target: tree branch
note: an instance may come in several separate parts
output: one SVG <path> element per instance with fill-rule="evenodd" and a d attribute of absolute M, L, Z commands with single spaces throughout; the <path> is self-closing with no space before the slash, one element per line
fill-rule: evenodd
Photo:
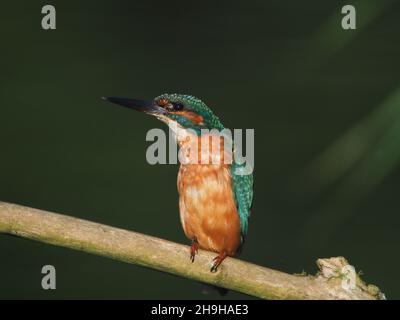
<path fill-rule="evenodd" d="M 135 264 L 195 280 L 211 284 L 257 297 L 267 299 L 384 299 L 384 295 L 374 285 L 366 285 L 357 275 L 357 282 L 355 287 L 351 289 L 344 289 L 341 284 L 345 275 L 341 273 L 342 267 L 348 263 L 344 258 L 319 259 L 317 263 L 321 271 L 316 276 L 302 275 L 292 275 L 256 265 L 233 258 L 227 258 L 216 273 L 210 273 L 210 263 L 215 254 L 201 249 L 194 263 L 189 262 L 189 247 L 157 238 L 72 217 L 8 203 L 0 202 L 0 232 L 86 252 L 129 263 Z"/>

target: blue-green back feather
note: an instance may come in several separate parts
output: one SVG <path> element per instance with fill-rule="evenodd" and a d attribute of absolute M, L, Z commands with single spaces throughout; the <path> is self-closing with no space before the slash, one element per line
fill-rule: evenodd
<path fill-rule="evenodd" d="M 252 203 L 253 197 L 253 174 L 243 175 L 238 174 L 238 170 L 244 167 L 244 164 L 233 163 L 231 167 L 231 172 L 233 184 L 233 189 L 234 193 L 239 216 L 240 220 L 242 241 L 243 242 L 248 230 L 248 220 L 250 216 L 251 212 Z"/>

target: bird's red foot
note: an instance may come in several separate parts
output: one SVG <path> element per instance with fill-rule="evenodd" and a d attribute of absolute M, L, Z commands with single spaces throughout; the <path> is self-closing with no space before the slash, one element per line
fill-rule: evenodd
<path fill-rule="evenodd" d="M 227 257 L 227 254 L 224 252 L 222 252 L 212 260 L 214 261 L 213 265 L 210 270 L 212 272 L 216 272 L 218 268 L 226 257 Z"/>
<path fill-rule="evenodd" d="M 195 257 L 195 256 L 198 252 L 199 245 L 197 241 L 197 238 L 195 238 L 192 240 L 192 244 L 190 250 L 190 259 L 192 262 L 193 264 Z"/>

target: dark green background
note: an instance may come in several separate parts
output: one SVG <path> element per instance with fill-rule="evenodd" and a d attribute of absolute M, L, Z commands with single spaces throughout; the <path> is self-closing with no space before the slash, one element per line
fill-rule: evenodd
<path fill-rule="evenodd" d="M 100 101 L 102 95 L 151 98 L 165 92 L 189 93 L 203 99 L 221 118 L 228 128 L 255 128 L 255 198 L 248 239 L 242 255 L 243 259 L 291 273 L 306 271 L 314 274 L 316 258 L 343 255 L 363 273 L 365 281 L 378 285 L 389 298 L 400 298 L 399 258 L 400 116 L 400 1 L 262 1 L 194 2 L 146 1 L 10 1 L 1 4 L 0 17 L 1 52 L 0 99 L 0 200 L 67 214 L 179 242 L 186 243 L 179 221 L 176 185 L 177 165 L 148 165 L 145 158 L 147 129 L 164 126 L 155 119 Z M 200 285 L 188 280 L 87 254 L 12 237 L 0 235 L 0 298 L 203 298 Z M 52 263 L 57 269 L 57 291 L 45 291 L 40 288 L 41 266 Z M 341 27 L 341 7 L 348 3 L 355 5 L 357 12 L 357 31 L 344 31 Z M 50 3 L 56 6 L 57 30 L 41 30 L 41 6 Z M 248 298 L 231 292 L 227 298 Z"/>

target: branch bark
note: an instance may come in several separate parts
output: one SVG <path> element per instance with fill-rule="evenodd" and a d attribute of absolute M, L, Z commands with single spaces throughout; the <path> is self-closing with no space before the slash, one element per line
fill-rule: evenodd
<path fill-rule="evenodd" d="M 357 274 L 355 287 L 346 290 L 341 284 L 346 275 L 342 273 L 343 266 L 348 265 L 347 261 L 341 257 L 326 259 L 320 259 L 316 262 L 320 270 L 315 276 L 307 275 L 292 275 L 256 265 L 233 258 L 227 258 L 216 273 L 210 273 L 210 262 L 215 254 L 201 249 L 194 263 L 189 262 L 189 247 L 150 236 L 59 214 L 8 203 L 0 202 L 0 233 L 9 234 L 54 245 L 82 251 L 154 269 L 187 278 L 215 285 L 264 299 L 384 299 L 384 296 L 376 286 L 365 284 Z"/>

